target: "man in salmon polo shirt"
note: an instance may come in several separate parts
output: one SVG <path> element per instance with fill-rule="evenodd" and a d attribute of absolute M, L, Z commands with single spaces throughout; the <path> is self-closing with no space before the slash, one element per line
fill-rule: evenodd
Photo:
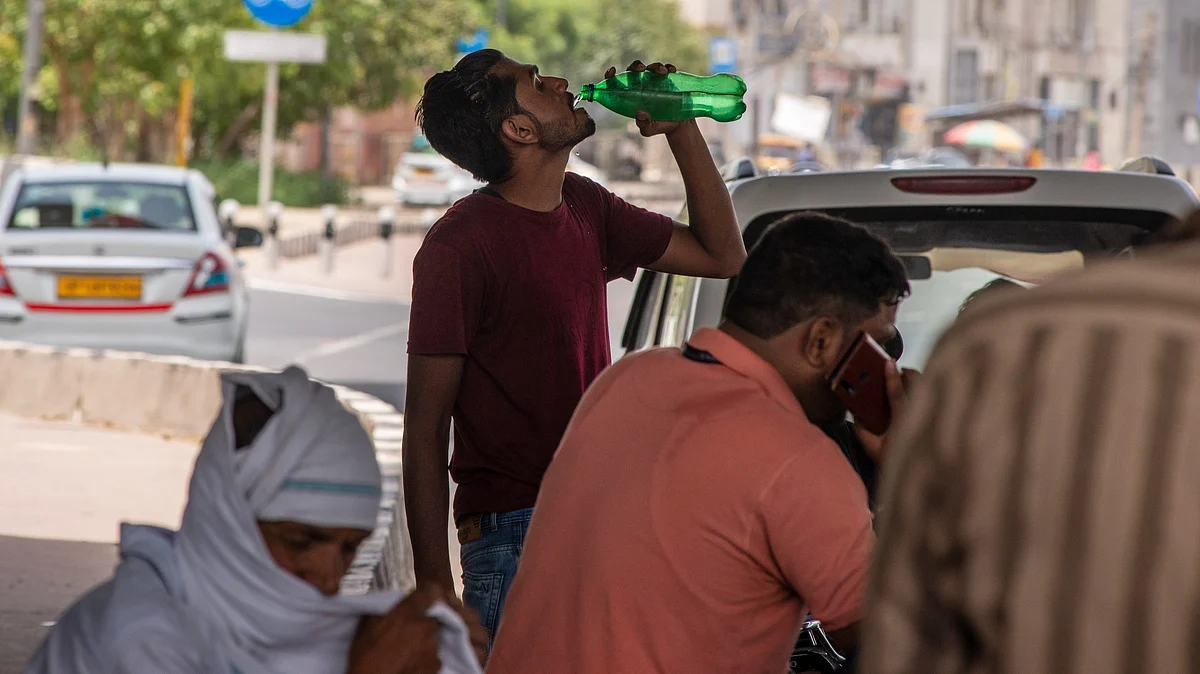
<path fill-rule="evenodd" d="M 858 226 L 819 214 L 792 215 L 772 227 L 749 255 L 718 329 L 700 329 L 683 348 L 655 349 L 626 357 L 600 376 L 585 395 L 544 478 L 523 554 L 488 666 L 489 674 L 637 672 L 784 672 L 807 611 L 822 621 L 840 647 L 855 644 L 874 535 L 863 484 L 837 446 L 817 427 L 846 415 L 826 379 L 860 329 L 882 342 L 894 334 L 895 309 L 910 290 L 904 267 L 883 241 Z M 898 372 L 889 372 L 893 392 L 903 394 Z"/>

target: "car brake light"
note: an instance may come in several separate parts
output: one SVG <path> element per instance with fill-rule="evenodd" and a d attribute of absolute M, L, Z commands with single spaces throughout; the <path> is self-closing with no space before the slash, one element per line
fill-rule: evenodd
<path fill-rule="evenodd" d="M 227 292 L 229 288 L 229 272 L 222 260 L 215 253 L 207 252 L 197 261 L 184 293 L 184 297 L 216 292 Z"/>
<path fill-rule="evenodd" d="M 0 262 L 0 296 L 16 296 L 4 268 L 2 260 Z"/>
<path fill-rule="evenodd" d="M 938 177 L 917 177 L 895 178 L 891 180 L 892 185 L 903 192 L 918 194 L 977 195 L 1004 194 L 1026 191 L 1036 183 L 1037 178 L 1026 176 L 940 176 Z"/>

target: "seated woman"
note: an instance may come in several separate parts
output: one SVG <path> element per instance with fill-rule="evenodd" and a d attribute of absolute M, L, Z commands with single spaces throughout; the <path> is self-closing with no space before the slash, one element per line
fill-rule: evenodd
<path fill-rule="evenodd" d="M 231 373 L 222 376 L 223 407 L 204 442 L 194 468 L 188 500 L 179 531 L 122 524 L 120 546 L 121 561 L 112 579 L 86 594 L 58 621 L 26 669 L 27 674 L 292 674 L 315 673 L 395 674 L 481 671 L 463 620 L 448 604 L 463 610 L 456 600 L 424 587 L 403 600 L 394 590 L 355 596 L 337 594 L 358 547 L 376 526 L 381 496 L 381 476 L 370 436 L 329 387 L 313 381 L 297 367 L 279 374 Z M 487 635 L 478 627 L 470 636 L 481 651 Z M 469 616 L 465 624 L 478 626 L 477 617 Z"/>

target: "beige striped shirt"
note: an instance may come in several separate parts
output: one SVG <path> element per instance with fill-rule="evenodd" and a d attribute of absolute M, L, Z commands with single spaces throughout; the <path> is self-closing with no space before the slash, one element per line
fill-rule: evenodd
<path fill-rule="evenodd" d="M 877 562 L 865 633 L 862 671 L 870 674 L 966 672 L 1072 674 L 1200 672 L 1200 244 L 1138 259 L 1100 265 L 1026 293 L 1002 294 L 963 316 L 939 344 L 897 430 L 883 489 Z"/>

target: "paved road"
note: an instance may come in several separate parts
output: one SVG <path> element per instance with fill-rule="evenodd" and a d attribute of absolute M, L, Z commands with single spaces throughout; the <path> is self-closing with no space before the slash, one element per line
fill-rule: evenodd
<path fill-rule="evenodd" d="M 197 448 L 196 444 L 65 423 L 45 422 L 0 415 L 0 546 L 0 674 L 19 672 L 45 633 L 44 623 L 51 621 L 76 598 L 111 575 L 116 559 L 117 522 L 126 520 L 177 527 L 186 496 L 186 487 Z"/>
<path fill-rule="evenodd" d="M 190 468 L 197 449 L 195 444 L 72 425 L 19 419 L 0 415 L 0 572 L 0 674 L 18 673 L 46 631 L 43 623 L 51 621 L 84 591 L 109 577 L 116 560 L 116 521 L 129 520 L 176 526 L 183 507 Z M 405 386 L 408 303 L 319 291 L 307 292 L 254 289 L 251 298 L 252 308 L 247 356 L 250 363 L 276 368 L 295 362 L 304 365 L 313 376 L 371 393 L 403 409 Z M 610 284 L 610 333 L 619 339 L 634 284 L 621 281 Z"/>
<path fill-rule="evenodd" d="M 251 314 L 247 350 L 248 363 L 277 369 L 293 363 L 303 365 L 313 377 L 344 385 L 375 395 L 404 411 L 408 306 L 407 301 L 386 301 L 364 297 L 352 299 L 344 295 L 328 296 L 260 289 L 251 291 Z M 610 337 L 619 343 L 633 290 L 633 283 L 618 281 L 609 285 L 609 313 Z"/>
<path fill-rule="evenodd" d="M 251 312 L 247 348 L 248 363 L 274 368 L 295 364 L 305 367 L 311 376 L 351 387 L 374 395 L 403 409 L 408 317 L 408 302 L 336 298 L 288 292 L 251 290 Z"/>

